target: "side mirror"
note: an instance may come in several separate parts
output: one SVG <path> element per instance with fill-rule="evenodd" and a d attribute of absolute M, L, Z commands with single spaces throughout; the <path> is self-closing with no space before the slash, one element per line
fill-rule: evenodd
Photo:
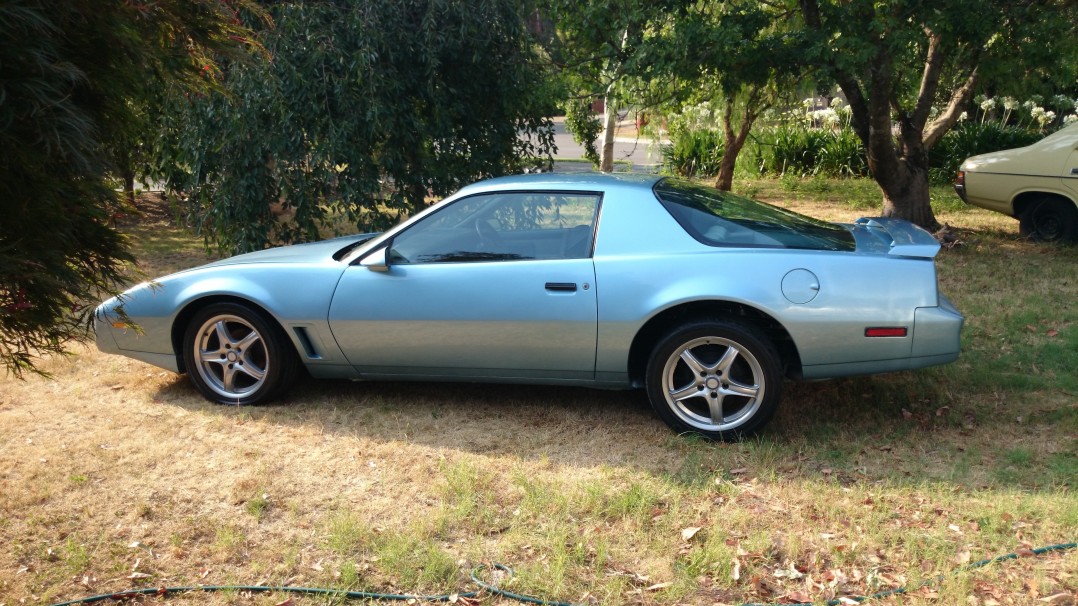
<path fill-rule="evenodd" d="M 360 262 L 361 265 L 372 271 L 379 272 L 387 272 L 390 267 L 388 251 L 388 245 L 377 249 L 366 255 Z"/>

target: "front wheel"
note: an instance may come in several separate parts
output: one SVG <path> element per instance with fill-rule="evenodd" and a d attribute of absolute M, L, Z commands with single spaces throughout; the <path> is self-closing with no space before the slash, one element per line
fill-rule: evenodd
<path fill-rule="evenodd" d="M 736 440 L 755 433 L 771 419 L 781 398 L 782 378 L 780 358 L 773 344 L 754 327 L 738 323 L 715 320 L 684 325 L 659 342 L 654 349 L 647 367 L 646 386 L 650 401 L 657 414 L 676 431 L 700 434 L 711 439 Z"/>
<path fill-rule="evenodd" d="M 249 307 L 236 303 L 217 303 L 200 310 L 191 320 L 185 333 L 184 352 L 186 367 L 193 384 L 207 399 L 223 404 L 260 404 L 280 395 L 294 382 L 299 364 L 292 346 L 278 328 Z"/>
<path fill-rule="evenodd" d="M 1019 217 L 1021 234 L 1045 242 L 1073 242 L 1078 241 L 1078 210 L 1072 202 L 1064 199 L 1048 197 L 1033 202 Z"/>

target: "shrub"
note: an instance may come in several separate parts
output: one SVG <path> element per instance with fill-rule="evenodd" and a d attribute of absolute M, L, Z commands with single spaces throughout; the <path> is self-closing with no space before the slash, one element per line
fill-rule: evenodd
<path fill-rule="evenodd" d="M 711 129 L 689 130 L 679 130 L 670 132 L 671 144 L 661 146 L 662 159 L 667 169 L 678 175 L 688 177 L 698 176 L 703 177 L 711 177 L 718 174 L 722 157 L 724 153 L 724 137 L 720 131 Z"/>
<path fill-rule="evenodd" d="M 762 174 L 807 176 L 814 175 L 834 177 L 847 177 L 868 175 L 867 161 L 860 141 L 851 129 L 845 128 L 836 131 L 798 126 L 783 125 L 763 131 L 758 135 L 753 157 Z"/>

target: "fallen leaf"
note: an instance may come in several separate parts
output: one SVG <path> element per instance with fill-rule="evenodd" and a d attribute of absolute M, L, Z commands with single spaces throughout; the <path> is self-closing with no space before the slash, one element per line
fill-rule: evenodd
<path fill-rule="evenodd" d="M 700 527 L 686 527 L 681 532 L 681 536 L 683 541 L 688 541 L 692 539 L 701 529 Z"/>
<path fill-rule="evenodd" d="M 732 469 L 728 472 L 732 475 L 741 475 L 745 474 L 748 470 L 748 468 L 743 467 L 739 468 Z"/>
<path fill-rule="evenodd" d="M 786 568 L 781 568 L 773 572 L 773 576 L 780 578 L 800 579 L 805 575 L 799 571 L 791 564 Z"/>
<path fill-rule="evenodd" d="M 961 530 L 957 525 L 953 524 L 949 524 L 947 528 L 958 534 L 963 534 Z"/>
<path fill-rule="evenodd" d="M 276 603 L 275 606 L 292 606 L 294 602 L 293 601 L 291 597 L 289 597 L 283 601 Z"/>
<path fill-rule="evenodd" d="M 1057 330 L 1053 329 L 1051 329 L 1046 332 L 1047 337 L 1053 338 L 1057 336 L 1059 334 Z"/>
<path fill-rule="evenodd" d="M 907 420 L 912 419 L 913 415 L 913 413 L 905 408 L 902 408 L 901 411 L 903 417 Z"/>
<path fill-rule="evenodd" d="M 1070 593 L 1064 592 L 1041 598 L 1037 601 L 1052 604 L 1067 604 L 1073 596 Z"/>
<path fill-rule="evenodd" d="M 806 592 L 800 591 L 796 591 L 788 593 L 782 598 L 792 600 L 797 603 L 811 603 L 812 601 L 810 596 Z"/>
<path fill-rule="evenodd" d="M 731 574 L 732 580 L 737 581 L 740 579 L 740 560 L 736 557 L 732 559 L 732 567 Z"/>
<path fill-rule="evenodd" d="M 971 557 L 971 553 L 968 546 L 961 549 L 958 553 L 955 558 L 955 562 L 960 565 L 964 565 L 970 562 Z"/>
<path fill-rule="evenodd" d="M 937 409 L 935 413 L 937 417 L 941 417 L 949 411 L 949 407 L 945 406 Z"/>
<path fill-rule="evenodd" d="M 132 572 L 127 578 L 130 580 L 142 579 L 151 578 L 153 575 L 147 573 L 137 572 Z"/>
<path fill-rule="evenodd" d="M 662 583 L 658 583 L 645 588 L 645 591 L 657 591 L 669 587 L 674 583 L 670 582 L 664 582 Z"/>

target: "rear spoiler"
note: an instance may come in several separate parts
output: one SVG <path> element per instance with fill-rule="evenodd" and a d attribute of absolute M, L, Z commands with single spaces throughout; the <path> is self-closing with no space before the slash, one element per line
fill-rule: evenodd
<path fill-rule="evenodd" d="M 933 235 L 921 228 L 905 220 L 895 218 L 879 217 L 863 217 L 856 220 L 855 224 L 868 228 L 870 232 L 890 247 L 889 254 L 898 256 L 934 258 L 940 249 L 940 245 Z"/>

